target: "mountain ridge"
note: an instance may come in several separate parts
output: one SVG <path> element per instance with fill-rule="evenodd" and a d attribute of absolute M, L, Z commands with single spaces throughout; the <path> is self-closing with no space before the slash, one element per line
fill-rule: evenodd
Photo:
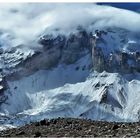
<path fill-rule="evenodd" d="M 1 69 L 1 76 L 0 111 L 0 120 L 2 125 L 2 129 L 8 125 L 10 127 L 14 127 L 21 126 L 28 123 L 41 120 L 45 118 L 70 117 L 91 119 L 94 120 L 134 122 L 139 121 L 139 93 L 140 91 L 139 86 L 140 58 L 139 49 L 140 41 L 139 31 L 135 32 L 130 30 L 114 27 L 101 29 L 92 28 L 87 29 L 82 26 L 78 26 L 77 28 L 65 34 L 58 28 L 56 29 L 50 28 L 50 31 L 43 32 L 35 41 L 35 43 L 21 45 L 10 48 L 2 48 L 0 57 Z M 36 41 L 38 44 L 39 48 L 37 50 Z"/>

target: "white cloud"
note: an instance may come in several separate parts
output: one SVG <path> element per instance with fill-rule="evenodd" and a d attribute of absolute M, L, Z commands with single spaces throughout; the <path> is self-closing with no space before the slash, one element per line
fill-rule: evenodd
<path fill-rule="evenodd" d="M 101 6 L 90 3 L 86 4 L 79 4 L 73 3 L 75 4 L 53 3 L 40 3 L 12 4 L 8 3 L 6 4 L 1 4 L 0 7 L 0 29 L 6 30 L 9 34 L 14 34 L 15 38 L 20 42 L 27 42 L 35 39 L 37 35 L 39 35 L 44 29 L 49 27 L 50 29 L 55 28 L 61 28 L 64 32 L 68 33 L 70 32 L 78 26 L 76 25 L 82 25 L 87 28 L 90 27 L 91 23 L 92 23 L 92 28 L 116 27 L 118 27 L 130 30 L 136 32 L 136 31 L 140 31 L 140 14 L 131 11 L 120 9 L 115 8 L 107 6 Z"/>

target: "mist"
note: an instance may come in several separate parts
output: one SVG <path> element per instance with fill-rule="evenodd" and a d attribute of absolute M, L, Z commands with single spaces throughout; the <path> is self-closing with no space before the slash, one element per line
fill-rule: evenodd
<path fill-rule="evenodd" d="M 40 34 L 45 33 L 56 33 L 54 29 L 59 29 L 59 31 L 65 34 L 69 34 L 70 32 L 74 32 L 75 28 L 79 25 L 81 25 L 85 28 L 89 29 L 89 30 L 106 28 L 107 27 L 116 27 L 125 29 L 134 32 L 140 32 L 140 14 L 132 11 L 116 8 L 109 6 L 97 5 L 93 3 L 73 3 L 69 4 L 63 3 L 15 3 L 17 4 L 9 3 L 4 4 L 0 4 L 0 43 L 6 47 L 10 46 L 15 46 L 21 44 L 27 44 L 30 42 L 34 42 Z"/>

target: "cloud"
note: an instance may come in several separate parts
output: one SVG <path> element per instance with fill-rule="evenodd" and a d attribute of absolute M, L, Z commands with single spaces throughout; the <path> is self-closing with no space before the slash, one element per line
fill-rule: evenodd
<path fill-rule="evenodd" d="M 128 10 L 120 9 L 116 8 L 107 6 L 101 6 L 93 4 L 88 4 L 86 5 L 83 4 L 79 5 L 66 5 L 59 7 L 56 8 L 53 12 L 53 20 L 52 27 L 58 26 L 58 27 L 66 29 L 70 29 L 70 30 L 80 24 L 87 28 L 92 24 L 90 23 L 94 23 L 93 26 L 95 28 L 114 27 L 118 27 L 126 29 L 132 31 L 140 31 L 140 25 L 139 27 L 140 21 L 140 14 Z"/>
<path fill-rule="evenodd" d="M 136 32 L 140 31 L 140 14 L 128 10 L 120 9 L 108 6 L 102 6 L 91 3 L 85 4 L 75 3 L 71 4 L 61 3 L 22 3 L 12 4 L 9 3 L 5 4 L 1 4 L 0 7 L 0 30 L 7 33 L 9 38 L 10 35 L 12 39 L 12 45 L 23 43 L 27 43 L 35 40 L 37 36 L 45 30 L 47 32 L 52 32 L 52 29 L 58 28 L 64 33 L 68 33 L 74 31 L 75 28 L 79 25 L 81 25 L 88 29 L 97 29 L 108 27 L 117 27 L 126 29 L 130 31 Z"/>

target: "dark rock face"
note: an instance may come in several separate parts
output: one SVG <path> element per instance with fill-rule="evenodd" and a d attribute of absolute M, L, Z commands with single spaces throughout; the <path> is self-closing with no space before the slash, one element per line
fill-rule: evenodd
<path fill-rule="evenodd" d="M 107 69 L 106 68 L 105 66 L 106 66 L 104 55 L 101 48 L 93 48 L 92 50 L 93 62 L 93 66 L 94 70 L 99 71 L 97 72 L 101 72 Z"/>
<path fill-rule="evenodd" d="M 107 36 L 109 33 L 106 31 L 101 31 L 95 30 L 95 36 L 93 36 L 94 33 L 91 33 L 87 31 L 81 27 L 78 27 L 76 32 L 72 33 L 68 36 L 64 36 L 63 34 L 58 34 L 55 38 L 52 34 L 41 36 L 38 42 L 43 46 L 43 47 L 41 51 L 39 52 L 35 52 L 35 54 L 30 56 L 25 59 L 21 57 L 18 59 L 13 62 L 19 61 L 18 62 L 15 66 L 10 68 L 9 70 L 11 75 L 7 75 L 7 79 L 12 80 L 14 80 L 22 78 L 22 77 L 30 75 L 37 71 L 41 69 L 49 69 L 55 67 L 59 64 L 63 63 L 68 65 L 74 63 L 82 57 L 86 55 L 86 54 L 90 54 L 92 57 L 91 59 L 93 63 L 92 66 L 93 69 L 99 72 L 105 71 L 112 72 L 128 73 L 139 72 L 140 70 L 140 54 L 139 50 L 130 54 L 123 52 L 119 50 L 116 50 L 107 55 L 106 53 L 105 55 L 104 49 L 99 45 L 102 44 L 107 45 L 106 40 L 101 36 Z M 7 63 L 6 60 L 5 63 Z M 107 47 L 105 48 L 108 49 Z"/>
<path fill-rule="evenodd" d="M 65 45 L 66 37 L 65 36 L 60 34 L 61 35 L 56 36 L 58 37 L 53 37 L 53 35 L 44 35 L 44 36 L 40 38 L 38 42 L 42 45 L 43 45 L 45 50 L 46 50 L 50 49 L 54 47 L 58 47 L 59 45 L 60 48 L 64 46 Z"/>
<path fill-rule="evenodd" d="M 125 73 L 123 74 L 128 73 L 139 72 L 140 68 L 140 53 L 138 49 L 134 51 L 132 52 L 134 53 L 129 53 L 118 50 L 116 50 L 108 55 L 105 54 L 103 48 L 102 48 L 98 46 L 100 43 L 101 42 L 107 45 L 102 37 L 103 32 L 99 31 L 97 31 L 97 33 L 91 38 L 92 54 L 93 69 L 99 72 L 103 72 L 104 70 L 110 72 L 112 72 Z"/>
<path fill-rule="evenodd" d="M 67 37 L 66 37 L 63 35 L 58 35 L 57 37 L 53 38 L 52 35 L 46 35 L 40 38 L 39 43 L 42 44 L 45 51 L 54 48 L 58 48 L 60 51 L 61 49 L 60 58 L 61 56 L 59 64 L 60 63 L 71 64 L 75 62 L 80 58 L 85 55 L 85 50 L 89 50 L 90 46 L 90 37 L 88 33 L 83 29 L 79 27 L 76 33 L 72 33 Z"/>
<path fill-rule="evenodd" d="M 0 78 L 0 105 L 5 102 L 8 98 L 8 96 L 6 95 L 4 95 L 4 91 L 8 88 L 7 82 L 5 78 L 2 74 L 2 73 L 1 71 Z"/>
<path fill-rule="evenodd" d="M 74 63 L 75 62 L 80 58 L 85 55 L 85 50 L 87 49 L 88 51 L 89 45 L 89 37 L 87 33 L 85 32 L 87 31 L 82 31 L 84 32 L 79 32 L 76 34 L 72 34 L 69 36 L 65 46 L 63 50 L 62 49 L 61 63 L 70 64 Z"/>

